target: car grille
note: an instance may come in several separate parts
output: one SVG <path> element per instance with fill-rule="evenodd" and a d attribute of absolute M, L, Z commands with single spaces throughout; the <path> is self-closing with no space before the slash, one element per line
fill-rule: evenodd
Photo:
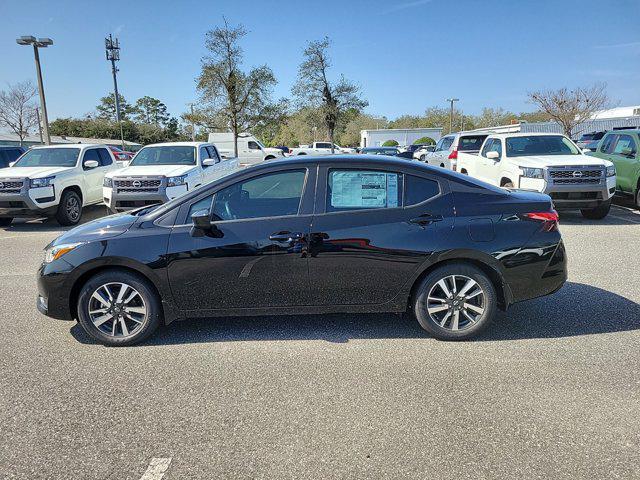
<path fill-rule="evenodd" d="M 590 185 L 599 184 L 604 175 L 604 171 L 600 169 L 589 169 L 582 167 L 567 167 L 562 169 L 553 169 L 549 171 L 549 175 L 554 184 L 561 185 Z"/>
<path fill-rule="evenodd" d="M 160 185 L 161 187 L 162 180 L 158 178 L 139 178 L 141 179 L 132 178 L 130 179 L 114 179 L 114 183 L 118 193 L 133 193 L 142 192 L 149 193 L 158 192 Z"/>
<path fill-rule="evenodd" d="M 0 193 L 10 194 L 13 193 L 20 193 L 21 190 L 24 184 L 24 180 L 0 180 Z"/>

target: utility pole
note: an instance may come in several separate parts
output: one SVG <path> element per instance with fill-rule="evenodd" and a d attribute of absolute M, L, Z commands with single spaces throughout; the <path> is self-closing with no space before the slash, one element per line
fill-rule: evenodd
<path fill-rule="evenodd" d="M 37 120 L 39 132 L 40 140 L 41 144 L 44 144 L 43 139 L 43 134 L 41 121 L 38 107 L 35 108 Z"/>
<path fill-rule="evenodd" d="M 116 118 L 120 128 L 122 148 L 122 150 L 125 150 L 124 138 L 122 125 L 118 90 L 117 83 L 117 75 L 118 69 L 115 62 L 120 60 L 120 52 L 119 41 L 116 37 L 115 41 L 109 33 L 109 37 L 105 38 L 106 59 L 111 62 L 114 87 L 114 93 L 116 114 Z"/>
<path fill-rule="evenodd" d="M 454 102 L 459 101 L 459 99 L 457 98 L 449 98 L 451 99 L 446 99 L 447 102 L 450 102 L 450 126 L 449 133 L 453 132 L 452 131 L 453 120 L 454 106 Z"/>
<path fill-rule="evenodd" d="M 191 136 L 193 141 L 195 142 L 196 138 L 195 126 L 194 115 L 194 107 L 193 103 L 190 104 L 191 118 L 192 134 Z"/>
<path fill-rule="evenodd" d="M 42 128 L 44 131 L 44 136 L 45 144 L 49 145 L 51 143 L 50 139 L 48 122 L 48 118 L 41 69 L 38 49 L 47 47 L 53 45 L 53 40 L 49 38 L 39 38 L 37 39 L 33 36 L 22 36 L 15 40 L 20 45 L 32 45 L 34 50 L 34 56 L 35 60 L 39 94 L 40 101 L 43 119 Z"/>

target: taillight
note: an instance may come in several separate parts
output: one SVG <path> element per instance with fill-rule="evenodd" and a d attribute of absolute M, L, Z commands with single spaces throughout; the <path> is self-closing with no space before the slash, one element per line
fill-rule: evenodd
<path fill-rule="evenodd" d="M 293 153 L 293 149 L 289 148 L 288 151 L 289 154 L 292 154 Z"/>
<path fill-rule="evenodd" d="M 450 154 L 449 153 L 448 159 L 453 160 L 457 160 L 458 158 L 458 153 L 457 148 L 454 148 Z"/>
<path fill-rule="evenodd" d="M 540 221 L 544 223 L 543 227 L 543 231 L 549 232 L 557 229 L 559 221 L 559 214 L 554 210 L 546 212 L 532 212 L 524 214 L 524 217 L 536 221 Z"/>

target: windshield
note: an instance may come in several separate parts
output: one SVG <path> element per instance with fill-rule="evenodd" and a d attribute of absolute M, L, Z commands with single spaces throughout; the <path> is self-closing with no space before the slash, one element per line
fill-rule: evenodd
<path fill-rule="evenodd" d="M 191 146 L 151 146 L 143 148 L 138 152 L 130 163 L 130 166 L 155 165 L 195 165 L 195 147 Z"/>
<path fill-rule="evenodd" d="M 38 148 L 27 151 L 14 165 L 14 167 L 75 167 L 80 150 L 77 148 Z"/>
<path fill-rule="evenodd" d="M 581 153 L 574 144 L 567 138 L 561 135 L 539 135 L 535 136 L 510 137 L 506 138 L 506 153 L 507 157 L 513 157 L 537 155 L 578 155 Z"/>

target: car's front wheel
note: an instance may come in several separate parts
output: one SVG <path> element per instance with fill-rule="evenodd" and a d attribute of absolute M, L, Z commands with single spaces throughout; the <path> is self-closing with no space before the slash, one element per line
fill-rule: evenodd
<path fill-rule="evenodd" d="M 415 292 L 413 308 L 416 317 L 421 327 L 438 339 L 445 340 L 463 340 L 471 338 L 480 333 L 492 320 L 495 314 L 497 302 L 497 296 L 493 284 L 484 272 L 472 265 L 456 263 L 445 265 L 436 269 L 425 277 Z"/>
<path fill-rule="evenodd" d="M 76 225 L 80 220 L 82 213 L 82 201 L 79 195 L 74 190 L 68 190 L 63 193 L 56 213 L 56 219 L 61 226 L 69 226 Z"/>
<path fill-rule="evenodd" d="M 605 218 L 609 213 L 611 206 L 611 200 L 607 200 L 609 201 L 604 202 L 597 207 L 593 209 L 582 209 L 581 212 L 582 216 L 588 219 L 599 220 Z"/>
<path fill-rule="evenodd" d="M 123 346 L 130 345 L 143 341 L 156 331 L 162 323 L 163 318 L 161 304 L 158 295 L 148 280 L 129 271 L 114 269 L 102 272 L 89 279 L 82 288 L 78 300 L 78 319 L 80 324 L 89 335 L 105 345 L 112 346 Z"/>

